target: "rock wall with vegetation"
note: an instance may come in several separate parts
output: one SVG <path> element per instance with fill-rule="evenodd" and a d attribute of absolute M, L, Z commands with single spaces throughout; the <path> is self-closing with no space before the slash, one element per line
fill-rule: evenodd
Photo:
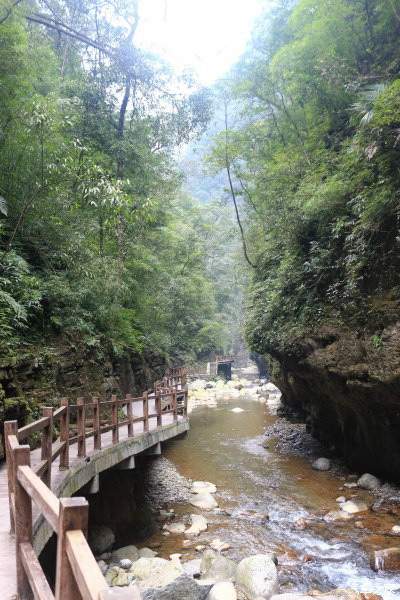
<path fill-rule="evenodd" d="M 400 407 L 399 299 L 400 281 L 400 90 L 399 67 L 400 3 L 396 0 L 300 0 L 296 2 L 280 1 L 258 21 L 252 44 L 221 89 L 226 111 L 226 126 L 217 139 L 210 160 L 215 169 L 230 169 L 233 191 L 240 209 L 247 252 L 254 271 L 248 303 L 247 336 L 252 349 L 272 358 L 274 379 L 284 392 L 284 403 L 304 415 L 314 434 L 337 448 L 355 468 L 366 469 L 399 479 L 400 447 L 399 421 Z"/>

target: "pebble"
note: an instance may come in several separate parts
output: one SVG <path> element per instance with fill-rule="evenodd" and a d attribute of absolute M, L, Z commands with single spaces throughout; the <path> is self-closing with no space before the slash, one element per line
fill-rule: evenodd
<path fill-rule="evenodd" d="M 345 496 L 341 496 L 337 498 L 336 497 L 336 502 L 338 503 L 342 503 L 346 502 L 346 498 Z"/>
<path fill-rule="evenodd" d="M 317 460 L 313 462 L 312 467 L 314 469 L 320 471 L 326 471 L 330 470 L 331 466 L 331 462 L 329 459 L 325 458 L 318 458 Z"/>
<path fill-rule="evenodd" d="M 368 511 L 368 507 L 366 503 L 362 502 L 358 502 L 350 500 L 341 505 L 341 509 L 347 513 L 351 514 L 355 514 Z"/>
<path fill-rule="evenodd" d="M 131 568 L 133 564 L 133 563 L 130 559 L 124 558 L 119 561 L 119 565 L 122 569 L 127 570 Z"/>

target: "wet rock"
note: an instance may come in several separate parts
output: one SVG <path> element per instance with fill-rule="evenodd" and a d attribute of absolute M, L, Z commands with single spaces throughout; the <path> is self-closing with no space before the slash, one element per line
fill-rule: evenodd
<path fill-rule="evenodd" d="M 368 511 L 368 507 L 366 503 L 365 502 L 350 500 L 341 505 L 341 510 L 346 512 L 350 514 L 355 514 Z"/>
<path fill-rule="evenodd" d="M 396 525 L 392 527 L 391 532 L 396 535 L 400 535 L 400 526 L 398 525 Z"/>
<path fill-rule="evenodd" d="M 180 576 L 170 583 L 161 588 L 150 588 L 142 592 L 142 596 L 143 600 L 205 600 L 207 597 L 211 588 L 211 585 L 200 585 L 191 577 L 185 574 L 181 574 Z"/>
<path fill-rule="evenodd" d="M 224 542 L 219 538 L 215 538 L 217 539 L 212 540 L 210 544 L 210 548 L 218 552 L 222 552 L 227 550 L 231 548 L 230 544 Z"/>
<path fill-rule="evenodd" d="M 107 526 L 103 525 L 93 525 L 89 531 L 89 544 L 94 554 L 101 554 L 107 551 L 114 545 L 115 541 L 115 535 L 111 528 Z"/>
<path fill-rule="evenodd" d="M 336 502 L 341 504 L 342 503 L 346 502 L 346 498 L 345 496 L 341 496 L 337 498 L 336 497 Z"/>
<path fill-rule="evenodd" d="M 217 489 L 215 485 L 215 484 L 209 482 L 203 481 L 194 481 L 191 487 L 191 491 L 193 494 L 208 493 L 212 494 L 216 493 Z"/>
<path fill-rule="evenodd" d="M 236 569 L 237 565 L 234 561 L 227 558 L 216 553 L 213 550 L 209 549 L 204 552 L 201 561 L 200 571 L 202 579 L 214 582 L 227 581 L 233 581 L 235 578 Z"/>
<path fill-rule="evenodd" d="M 140 557 L 137 547 L 133 545 L 129 545 L 121 548 L 113 552 L 111 556 L 111 561 L 118 562 L 123 559 L 128 559 L 133 562 L 137 561 Z"/>
<path fill-rule="evenodd" d="M 191 525 L 185 532 L 187 536 L 198 536 L 201 532 L 206 531 L 208 526 L 208 522 L 206 518 L 202 515 L 192 514 L 191 517 Z"/>
<path fill-rule="evenodd" d="M 353 489 L 358 487 L 357 483 L 353 482 L 346 482 L 345 484 L 344 482 L 344 487 L 348 489 Z"/>
<path fill-rule="evenodd" d="M 313 462 L 312 467 L 314 469 L 320 471 L 326 471 L 330 470 L 331 466 L 331 462 L 329 459 L 325 458 L 318 458 L 317 460 Z"/>
<path fill-rule="evenodd" d="M 192 505 L 198 508 L 205 510 L 211 510 L 215 508 L 218 508 L 218 504 L 214 498 L 210 493 L 201 493 L 192 495 L 191 495 L 189 500 Z"/>
<path fill-rule="evenodd" d="M 378 571 L 389 571 L 400 572 L 400 548 L 389 548 L 381 550 L 375 550 L 371 556 L 370 565 L 373 570 Z"/>
<path fill-rule="evenodd" d="M 219 582 L 213 586 L 206 600 L 237 600 L 237 594 L 233 583 L 229 582 Z"/>
<path fill-rule="evenodd" d="M 373 475 L 368 473 L 365 473 L 358 479 L 357 484 L 360 487 L 367 490 L 374 490 L 380 487 L 381 483 L 379 479 Z"/>
<path fill-rule="evenodd" d="M 175 522 L 169 523 L 164 525 L 163 529 L 168 532 L 172 534 L 181 534 L 185 533 L 186 527 L 184 523 L 180 521 L 181 522 Z"/>
<path fill-rule="evenodd" d="M 399 496 L 394 498 L 385 498 L 379 499 L 374 503 L 372 507 L 372 511 L 386 514 L 390 514 L 396 516 L 400 516 L 400 500 Z"/>
<path fill-rule="evenodd" d="M 331 511 L 327 513 L 324 517 L 324 520 L 329 522 L 330 521 L 344 521 L 352 519 L 352 515 L 346 512 L 339 510 L 341 511 Z"/>
<path fill-rule="evenodd" d="M 236 571 L 236 580 L 237 586 L 246 596 L 250 600 L 270 599 L 272 595 L 278 591 L 278 578 L 276 566 L 271 555 L 259 554 L 243 559 L 239 564 Z"/>
<path fill-rule="evenodd" d="M 307 529 L 306 528 L 308 524 L 306 520 L 302 517 L 299 517 L 294 523 L 295 528 L 301 530 Z"/>

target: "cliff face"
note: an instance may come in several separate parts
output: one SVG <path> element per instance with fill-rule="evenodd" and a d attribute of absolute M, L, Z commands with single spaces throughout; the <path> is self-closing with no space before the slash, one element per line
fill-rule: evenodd
<path fill-rule="evenodd" d="M 358 471 L 367 471 L 395 481 L 400 481 L 400 320 L 386 326 L 379 336 L 344 328 L 325 327 L 318 335 L 296 341 L 295 350 L 290 356 L 275 355 L 272 361 L 273 369 L 272 378 L 283 394 L 284 411 L 299 414 L 304 418 L 311 433 L 330 448 L 340 454 L 350 467 Z"/>

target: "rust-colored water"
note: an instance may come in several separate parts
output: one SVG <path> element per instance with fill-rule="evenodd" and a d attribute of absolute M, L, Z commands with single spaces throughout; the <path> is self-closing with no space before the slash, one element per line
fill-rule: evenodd
<path fill-rule="evenodd" d="M 165 449 L 164 455 L 173 462 L 180 473 L 190 479 L 211 481 L 218 486 L 217 499 L 221 508 L 230 514 L 208 513 L 209 529 L 193 541 L 193 546 L 219 537 L 233 546 L 226 554 L 236 560 L 258 552 L 273 551 L 278 554 L 281 586 L 283 590 L 330 589 L 334 587 L 349 587 L 356 590 L 380 593 L 387 600 L 400 598 L 400 578 L 392 575 L 377 574 L 369 569 L 368 552 L 373 548 L 400 545 L 400 539 L 388 535 L 395 519 L 384 515 L 378 516 L 372 513 L 362 519 L 364 527 L 355 526 L 356 518 L 341 524 L 324 522 L 323 515 L 329 511 L 338 509 L 337 496 L 354 494 L 372 505 L 373 497 L 367 492 L 348 490 L 342 491 L 343 479 L 330 472 L 315 472 L 307 459 L 280 455 L 272 445 L 267 451 L 262 445 L 263 430 L 276 419 L 265 405 L 252 400 L 235 400 L 218 403 L 216 407 L 197 407 L 191 415 L 191 430 L 186 438 L 172 442 Z M 175 552 L 183 552 L 194 558 L 196 553 L 193 548 L 182 549 L 183 536 L 157 537 L 161 543 L 160 554 L 165 555 Z M 190 505 L 183 504 L 173 507 L 179 515 L 197 512 Z M 296 523 L 302 517 L 310 522 L 304 530 L 299 529 Z M 239 406 L 243 409 L 243 413 L 233 413 L 232 408 Z"/>

